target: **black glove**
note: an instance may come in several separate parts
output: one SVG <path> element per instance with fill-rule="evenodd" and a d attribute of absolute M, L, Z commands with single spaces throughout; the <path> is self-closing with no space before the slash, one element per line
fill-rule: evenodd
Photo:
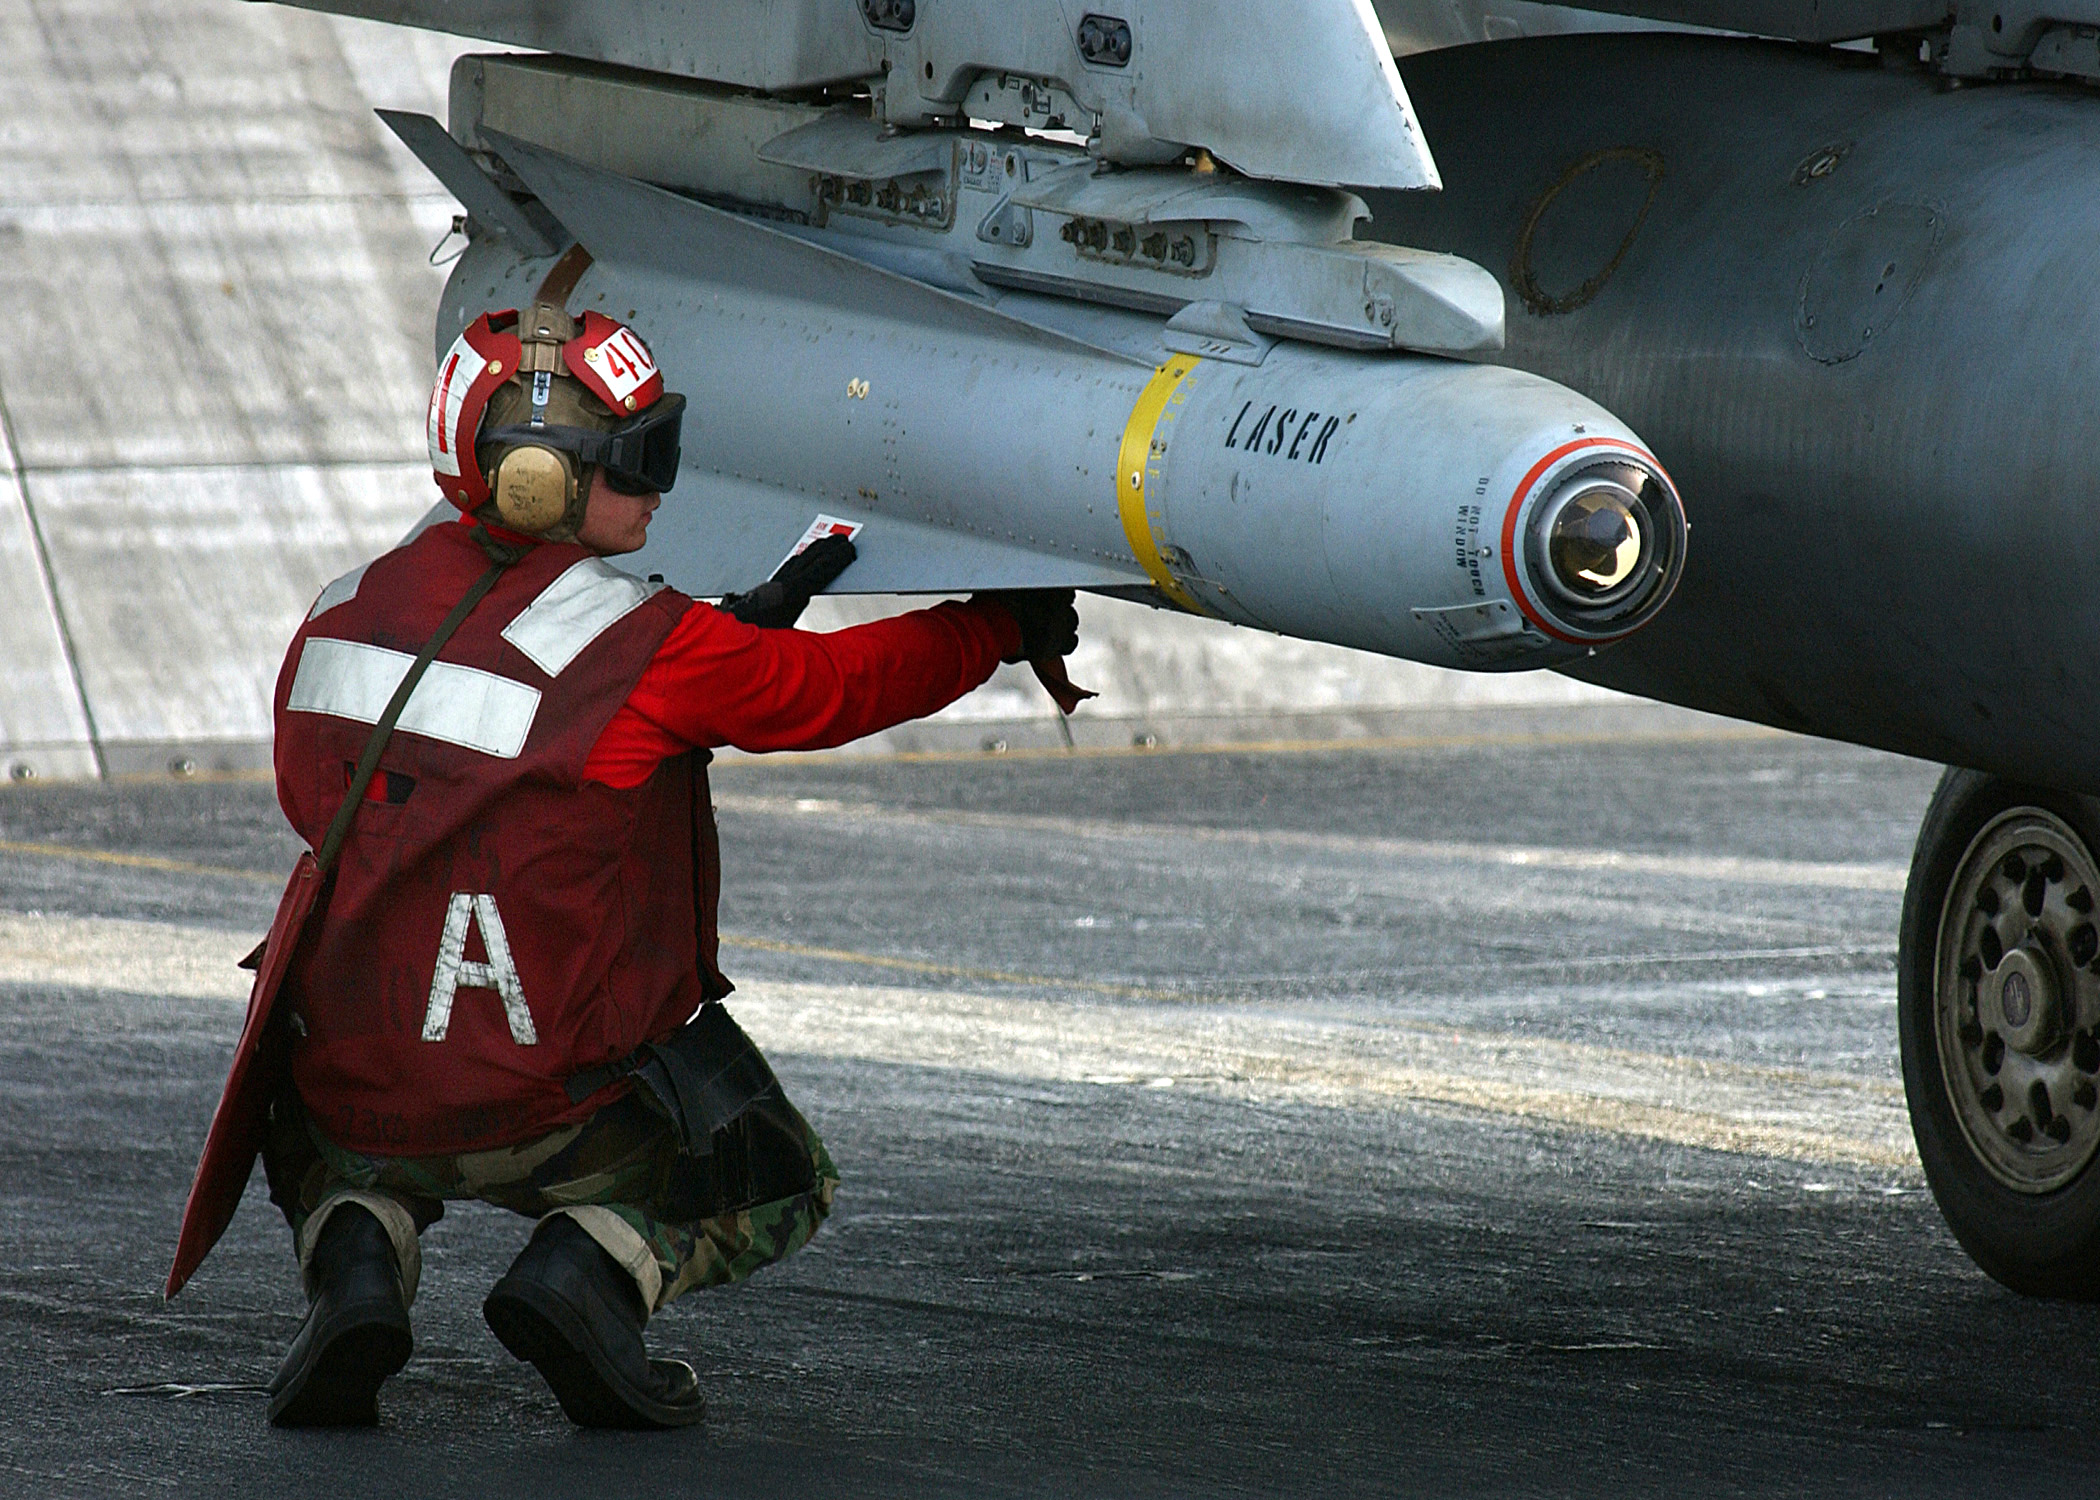
<path fill-rule="evenodd" d="M 1009 662 L 1034 662 L 1066 657 L 1078 648 L 1078 620 L 1073 589 L 994 590 L 971 596 L 974 601 L 987 601 L 1003 607 L 1019 625 L 1022 639 L 1019 653 L 1003 659 Z"/>
<path fill-rule="evenodd" d="M 741 622 L 769 629 L 787 629 L 795 625 L 812 597 L 826 590 L 858 556 L 853 540 L 840 534 L 821 538 L 782 564 L 770 580 L 744 593 L 724 596 L 719 607 Z"/>

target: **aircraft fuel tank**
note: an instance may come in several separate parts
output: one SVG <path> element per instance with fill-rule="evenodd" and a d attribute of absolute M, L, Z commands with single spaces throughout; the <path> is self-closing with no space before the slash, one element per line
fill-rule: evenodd
<path fill-rule="evenodd" d="M 1406 83 L 1444 174 L 1441 195 L 1372 194 L 1373 234 L 1460 255 L 1496 271 L 1510 293 L 1506 349 L 1489 357 L 1583 390 L 1637 427 L 1671 468 L 1699 525 L 1699 545 L 1665 620 L 1615 651 L 1571 665 L 1576 676 L 1673 702 L 2086 792 L 2100 790 L 2100 526 L 2100 99 L 2089 89 L 2034 81 L 1959 88 L 1900 61 L 1727 38 L 1609 35 L 1488 44 L 1407 58 Z"/>
<path fill-rule="evenodd" d="M 1251 626 L 1448 666 L 1503 670 L 1569 660 L 1631 633 L 1661 610 L 1683 567 L 1687 528 L 1671 481 L 1633 431 L 1591 400 L 1525 372 L 1425 355 L 1265 340 L 1258 363 L 1228 341 L 1176 351 L 1160 316 L 1013 289 L 948 290 L 878 264 L 849 236 L 759 222 L 505 138 L 504 159 L 594 257 L 568 299 L 631 321 L 649 341 L 671 387 L 688 396 L 682 471 L 634 565 L 701 596 L 750 587 L 817 523 L 856 527 L 860 559 L 839 582 L 854 592 L 938 592 L 987 587 L 1072 586 L 1121 593 Z M 440 345 L 485 308 L 529 305 L 555 258 L 485 234 L 458 261 L 439 313 Z"/>

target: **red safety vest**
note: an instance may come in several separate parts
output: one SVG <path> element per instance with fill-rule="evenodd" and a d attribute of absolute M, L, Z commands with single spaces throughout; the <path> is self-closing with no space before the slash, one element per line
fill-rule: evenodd
<path fill-rule="evenodd" d="M 702 753 L 671 758 L 643 785 L 623 791 L 581 777 L 587 755 L 691 599 L 623 572 L 576 544 L 543 544 L 510 569 L 458 630 L 409 700 L 340 857 L 323 918 L 290 964 L 281 1001 L 290 1010 L 293 1076 L 305 1105 L 330 1139 L 361 1153 L 415 1157 L 515 1144 L 592 1113 L 611 1092 L 574 1102 L 565 1081 L 666 1035 L 728 986 L 714 960 L 714 909 L 719 870 Z M 467 525 L 439 525 L 326 589 L 289 649 L 274 698 L 279 798 L 293 826 L 313 845 L 323 837 L 373 725 L 421 645 L 489 563 Z"/>

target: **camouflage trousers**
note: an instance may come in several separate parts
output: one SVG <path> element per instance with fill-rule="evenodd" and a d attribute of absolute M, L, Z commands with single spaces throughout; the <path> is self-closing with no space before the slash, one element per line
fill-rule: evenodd
<path fill-rule="evenodd" d="M 839 1176 L 822 1142 L 796 1111 L 785 1112 L 807 1145 L 810 1186 L 786 1197 L 728 1210 L 699 1210 L 690 1168 L 671 1123 L 632 1092 L 586 1119 L 525 1143 L 482 1152 L 419 1158 L 376 1157 L 346 1150 L 327 1139 L 289 1092 L 273 1109 L 263 1153 L 272 1198 L 292 1227 L 303 1272 L 327 1216 L 347 1202 L 373 1211 L 395 1244 L 406 1299 L 413 1300 L 420 1273 L 419 1233 L 442 1216 L 444 1200 L 481 1200 L 538 1220 L 558 1212 L 570 1216 L 634 1276 L 646 1306 L 655 1311 L 689 1290 L 737 1282 L 803 1246 L 829 1212 Z"/>

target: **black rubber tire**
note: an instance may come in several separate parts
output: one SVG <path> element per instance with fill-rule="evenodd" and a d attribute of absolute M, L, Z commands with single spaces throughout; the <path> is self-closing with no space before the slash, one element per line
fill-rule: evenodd
<path fill-rule="evenodd" d="M 2074 794 L 2027 785 L 1972 771 L 1949 769 L 1943 776 L 1923 821 L 1905 894 L 1898 952 L 1899 1033 L 1904 1087 L 1916 1145 L 1934 1198 L 1957 1240 L 1982 1270 L 2015 1292 L 2036 1296 L 2100 1302 L 2100 1157 L 2065 1186 L 2043 1195 L 2017 1192 L 2000 1183 L 1980 1161 L 1963 1133 L 1941 1071 L 1933 992 L 1938 930 L 1947 894 L 1963 855 L 1986 822 L 2015 807 L 2040 807 L 2060 817 L 2092 850 L 2100 851 L 2100 802 Z"/>

